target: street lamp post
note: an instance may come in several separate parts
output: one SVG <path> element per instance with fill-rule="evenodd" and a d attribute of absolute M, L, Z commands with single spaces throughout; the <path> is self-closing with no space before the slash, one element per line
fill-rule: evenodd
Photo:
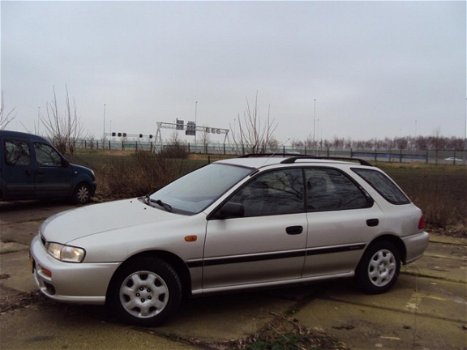
<path fill-rule="evenodd" d="M 195 136 L 194 134 L 195 138 L 195 147 L 197 143 L 196 139 L 196 135 L 197 121 L 197 109 L 198 101 L 195 101 L 195 119 L 194 117 L 195 121 Z"/>

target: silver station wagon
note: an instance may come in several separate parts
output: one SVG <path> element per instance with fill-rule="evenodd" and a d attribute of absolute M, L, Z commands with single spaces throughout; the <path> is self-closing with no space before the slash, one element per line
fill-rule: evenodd
<path fill-rule="evenodd" d="M 341 277 L 353 277 L 364 293 L 380 293 L 389 290 L 397 280 L 401 263 L 407 264 L 421 257 L 428 244 L 428 237 L 422 212 L 384 172 L 364 161 L 333 160 L 299 156 L 267 157 L 248 156 L 219 161 L 194 171 L 148 196 L 87 206 L 61 213 L 46 220 L 31 245 L 34 278 L 42 293 L 53 299 L 65 302 L 107 304 L 125 321 L 147 325 L 159 324 L 177 311 L 183 297 L 208 293 L 313 281 Z"/>

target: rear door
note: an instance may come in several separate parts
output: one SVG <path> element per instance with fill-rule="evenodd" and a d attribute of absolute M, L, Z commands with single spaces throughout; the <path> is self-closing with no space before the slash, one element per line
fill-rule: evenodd
<path fill-rule="evenodd" d="M 11 138 L 3 140 L 4 155 L 2 160 L 3 164 L 1 177 L 2 176 L 4 184 L 4 191 L 5 198 L 16 199 L 21 199 L 34 198 L 34 167 L 31 154 L 32 154 L 29 142 L 25 140 Z"/>
<path fill-rule="evenodd" d="M 307 245 L 307 253 L 304 272 L 304 277 L 346 274 L 351 273 L 358 263 L 366 245 L 378 232 L 379 221 L 381 217 L 381 212 L 379 208 L 365 191 L 343 171 L 329 167 L 310 167 L 305 170 L 305 181 L 307 196 L 307 216 L 309 225 Z"/>
<path fill-rule="evenodd" d="M 36 196 L 41 198 L 70 196 L 72 191 L 72 178 L 73 174 L 72 167 L 64 163 L 60 154 L 51 146 L 45 143 L 35 142 L 34 147 L 35 159 L 37 166 L 35 173 L 35 188 Z"/>
<path fill-rule="evenodd" d="M 208 220 L 204 254 L 203 285 L 204 289 L 227 287 L 300 278 L 303 269 L 306 239 L 307 235 L 307 219 L 304 210 L 303 175 L 301 168 L 276 170 L 259 175 L 234 194 L 228 202 L 239 204 L 244 206 L 244 215 L 236 218 Z"/>

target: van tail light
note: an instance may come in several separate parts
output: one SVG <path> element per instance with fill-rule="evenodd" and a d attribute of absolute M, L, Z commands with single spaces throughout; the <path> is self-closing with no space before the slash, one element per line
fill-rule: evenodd
<path fill-rule="evenodd" d="M 419 230 L 421 230 L 425 229 L 426 225 L 426 223 L 424 215 L 422 213 L 422 215 L 419 220 L 418 227 Z"/>

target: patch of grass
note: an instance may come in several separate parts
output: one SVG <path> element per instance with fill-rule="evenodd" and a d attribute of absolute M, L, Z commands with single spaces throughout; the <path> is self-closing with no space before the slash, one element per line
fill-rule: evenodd
<path fill-rule="evenodd" d="M 456 233 L 467 235 L 467 167 L 423 165 L 416 166 L 392 165 L 379 164 L 381 168 L 389 174 L 402 188 L 406 192 L 416 205 L 422 209 L 426 217 L 427 223 L 434 228 L 439 228 Z"/>
<path fill-rule="evenodd" d="M 312 330 L 300 324 L 300 322 L 291 316 L 287 316 L 270 313 L 276 317 L 256 333 L 244 339 L 235 340 L 219 343 L 214 343 L 206 344 L 208 349 L 225 350 L 225 349 L 236 350 L 308 350 L 333 349 L 344 350 L 349 349 L 346 345 L 334 338 L 321 331 Z"/>
<path fill-rule="evenodd" d="M 300 324 L 299 321 L 291 317 L 287 317 L 278 315 L 275 320 L 265 326 L 259 333 L 252 336 L 248 339 L 243 344 L 239 344 L 239 349 L 252 350 L 295 350 L 308 349 L 312 350 L 325 349 L 347 349 L 346 346 L 334 338 L 324 333 L 311 330 Z"/>
<path fill-rule="evenodd" d="M 157 154 L 145 151 L 135 152 L 104 152 L 92 151 L 75 154 L 71 161 L 87 166 L 93 169 L 96 175 L 97 188 L 96 197 L 99 200 L 109 200 L 141 196 L 155 191 L 181 176 L 206 164 L 205 161 L 172 158 L 172 154 L 163 153 Z"/>

